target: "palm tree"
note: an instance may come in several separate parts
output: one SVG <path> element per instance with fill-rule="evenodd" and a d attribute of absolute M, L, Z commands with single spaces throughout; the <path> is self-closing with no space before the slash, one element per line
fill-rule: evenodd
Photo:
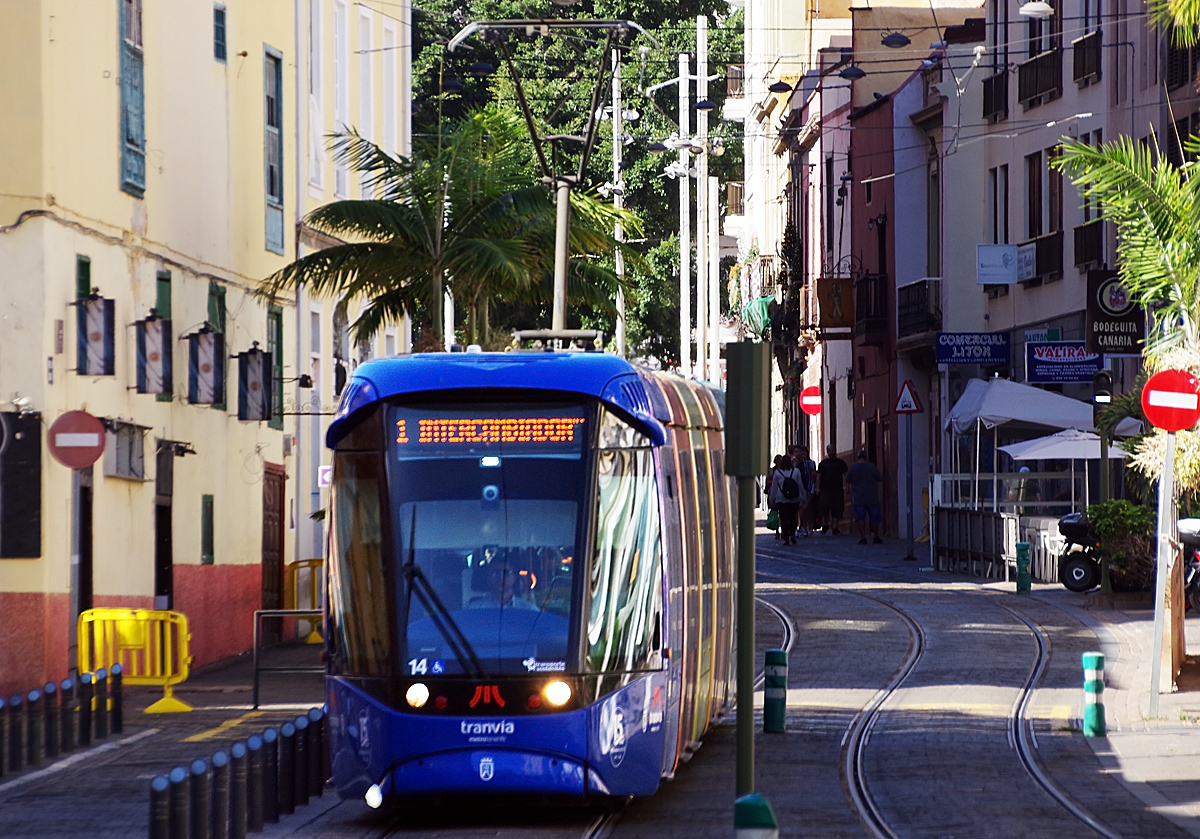
<path fill-rule="evenodd" d="M 338 136 L 333 143 L 335 158 L 357 170 L 378 198 L 336 201 L 313 210 L 305 220 L 311 227 L 344 242 L 300 258 L 263 281 L 263 295 L 305 286 L 315 295 L 336 296 L 342 305 L 359 298 L 368 304 L 353 325 L 354 339 L 363 340 L 422 304 L 430 314 L 435 335 L 442 339 L 442 303 L 446 284 L 468 308 L 470 341 L 476 342 L 489 297 L 540 299 L 553 262 L 555 207 L 547 189 L 531 178 L 523 124 L 510 112 L 490 106 L 469 114 L 448 133 L 416 142 L 413 158 L 391 157 L 374 144 L 353 133 Z M 620 246 L 608 232 L 618 218 L 628 229 L 638 229 L 637 217 L 617 211 L 588 194 L 572 196 L 575 219 L 570 238 L 575 298 L 611 311 L 617 282 L 616 275 L 602 266 L 601 258 Z"/>

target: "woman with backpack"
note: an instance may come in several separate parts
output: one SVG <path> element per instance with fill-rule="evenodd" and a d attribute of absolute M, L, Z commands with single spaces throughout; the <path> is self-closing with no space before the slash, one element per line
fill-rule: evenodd
<path fill-rule="evenodd" d="M 807 494 L 804 487 L 801 470 L 793 465 L 788 457 L 777 458 L 777 466 L 772 472 L 768 499 L 779 513 L 782 535 L 785 545 L 791 545 L 796 543 L 797 518 L 799 509 L 805 503 Z"/>

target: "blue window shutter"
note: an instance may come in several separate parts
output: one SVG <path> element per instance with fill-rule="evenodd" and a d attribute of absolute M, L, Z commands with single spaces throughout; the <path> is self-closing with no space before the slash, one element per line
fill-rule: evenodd
<path fill-rule="evenodd" d="M 129 4 L 125 0 L 120 0 L 121 40 L 120 44 L 121 118 L 121 190 L 140 198 L 144 196 L 145 184 L 145 150 L 144 73 L 140 26 L 140 2 Z M 127 31 L 131 23 L 139 30 L 132 33 Z M 133 13 L 127 9 L 130 4 L 134 7 Z M 128 19 L 130 14 L 135 16 L 135 20 Z"/>
<path fill-rule="evenodd" d="M 264 59 L 264 186 L 266 203 L 265 214 L 265 249 L 283 256 L 284 250 L 283 197 L 283 150 L 282 127 L 283 122 L 282 93 L 282 54 L 268 47 Z"/>

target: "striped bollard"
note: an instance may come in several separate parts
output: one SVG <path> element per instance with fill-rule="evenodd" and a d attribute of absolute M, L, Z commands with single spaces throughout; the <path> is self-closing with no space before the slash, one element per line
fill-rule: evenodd
<path fill-rule="evenodd" d="M 1084 670 L 1084 702 L 1082 728 L 1085 737 L 1099 737 L 1106 736 L 1105 708 L 1103 703 L 1105 658 L 1102 652 L 1091 651 L 1082 653 L 1082 662 Z"/>
<path fill-rule="evenodd" d="M 778 826 L 772 809 L 768 801 L 760 793 L 751 793 L 737 799 L 735 803 L 735 839 L 778 839 L 779 833 Z"/>
<path fill-rule="evenodd" d="M 770 733 L 784 733 L 785 727 L 788 670 L 787 654 L 784 650 L 774 649 L 766 651 L 764 673 L 764 731 Z"/>

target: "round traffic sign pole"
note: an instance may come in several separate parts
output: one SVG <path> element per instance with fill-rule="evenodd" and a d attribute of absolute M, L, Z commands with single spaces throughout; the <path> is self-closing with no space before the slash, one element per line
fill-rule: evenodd
<path fill-rule="evenodd" d="M 800 395 L 799 400 L 800 406 L 803 412 L 809 415 L 817 415 L 821 413 L 822 403 L 820 388 L 814 384 L 803 389 Z"/>
<path fill-rule="evenodd" d="M 1168 369 L 1152 375 L 1143 388 L 1141 398 L 1142 407 L 1147 420 L 1154 426 L 1170 432 L 1191 429 L 1200 419 L 1200 384 L 1194 376 L 1182 370 Z"/>

